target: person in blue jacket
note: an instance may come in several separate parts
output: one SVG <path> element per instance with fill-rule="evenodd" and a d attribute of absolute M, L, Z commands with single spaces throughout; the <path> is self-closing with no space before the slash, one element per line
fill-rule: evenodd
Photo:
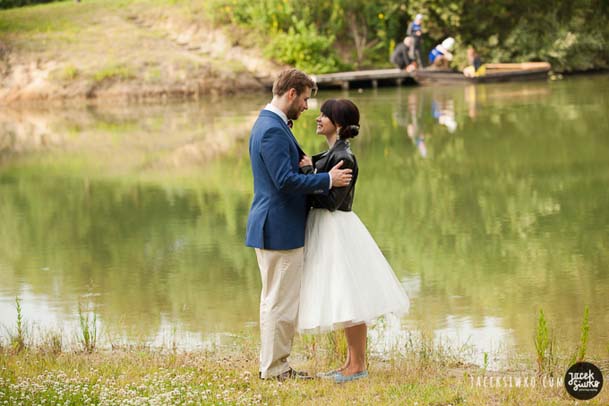
<path fill-rule="evenodd" d="M 451 52 L 454 46 L 455 42 L 454 38 L 448 36 L 442 43 L 437 45 L 429 54 L 429 62 L 432 67 L 436 68 L 440 68 L 447 69 L 449 66 L 449 62 L 453 60 L 453 56 Z"/>
<path fill-rule="evenodd" d="M 410 59 L 416 62 L 419 67 L 423 67 L 422 62 L 421 53 L 422 31 L 423 15 L 418 13 L 415 17 L 414 21 L 409 24 L 407 31 L 406 36 L 412 38 L 412 45 L 410 48 Z"/>
<path fill-rule="evenodd" d="M 291 123 L 299 118 L 301 113 L 308 108 L 308 101 L 316 87 L 315 82 L 307 75 L 297 69 L 290 69 L 280 73 L 273 86 L 273 99 L 260 113 L 251 131 L 249 142 L 249 150 L 254 183 L 254 195 L 247 222 L 246 235 L 246 245 L 255 249 L 262 280 L 262 289 L 260 303 L 260 325 L 261 343 L 259 376 L 263 379 L 311 378 L 306 374 L 292 369 L 287 360 L 291 350 L 299 308 L 300 284 L 304 258 L 304 243 L 307 212 L 307 194 L 327 194 L 331 188 L 347 186 L 351 180 L 352 169 L 341 169 L 341 161 L 328 172 L 316 174 L 304 174 L 299 171 L 299 163 L 305 155 L 291 131 Z"/>

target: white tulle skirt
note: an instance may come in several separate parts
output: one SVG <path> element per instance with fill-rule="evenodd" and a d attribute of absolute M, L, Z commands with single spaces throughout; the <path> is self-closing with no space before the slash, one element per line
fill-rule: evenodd
<path fill-rule="evenodd" d="M 304 267 L 301 285 L 298 325 L 297 329 L 300 333 L 315 334 L 357 325 L 363 323 L 370 325 L 379 317 L 390 314 L 400 316 L 406 313 L 409 307 L 409 300 L 402 286 L 374 240 L 364 225 L 355 213 L 339 211 L 331 212 L 324 209 L 312 209 L 307 220 L 304 253 Z"/>

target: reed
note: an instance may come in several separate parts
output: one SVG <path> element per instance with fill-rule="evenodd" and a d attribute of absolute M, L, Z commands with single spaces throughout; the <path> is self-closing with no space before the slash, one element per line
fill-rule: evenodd
<path fill-rule="evenodd" d="M 18 353 L 26 349 L 25 325 L 24 324 L 23 313 L 21 305 L 21 299 L 17 296 L 15 300 L 17 314 L 16 329 L 16 334 L 12 335 L 10 339 L 11 347 L 14 352 Z"/>
<path fill-rule="evenodd" d="M 88 353 L 92 353 L 96 349 L 97 341 L 97 316 L 95 312 L 93 312 L 92 318 L 88 312 L 87 313 L 83 312 L 81 305 L 79 303 L 79 310 L 78 308 L 79 316 L 80 334 L 79 339 L 84 351 Z"/>
<path fill-rule="evenodd" d="M 540 374 L 551 371 L 556 362 L 556 358 L 554 354 L 555 341 L 549 330 L 548 324 L 544 314 L 543 309 L 540 308 L 535 335 L 535 346 L 537 358 L 538 372 Z"/>
<path fill-rule="evenodd" d="M 580 362 L 585 360 L 588 345 L 590 325 L 589 320 L 589 307 L 587 304 L 584 309 L 584 315 L 580 331 L 580 341 L 577 349 L 575 353 L 570 360 L 570 366 L 576 362 Z"/>

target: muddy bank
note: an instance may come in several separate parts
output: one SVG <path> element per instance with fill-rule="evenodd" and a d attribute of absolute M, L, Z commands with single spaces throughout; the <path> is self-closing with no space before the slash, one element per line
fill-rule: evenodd
<path fill-rule="evenodd" d="M 0 104 L 9 104 L 46 101 L 89 100 L 114 100 L 119 99 L 127 101 L 166 100 L 196 100 L 209 95 L 235 94 L 242 91 L 251 92 L 262 92 L 268 89 L 268 84 L 259 81 L 246 71 L 238 74 L 230 72 L 219 72 L 212 69 L 202 69 L 190 76 L 178 81 L 171 78 L 159 83 L 149 83 L 138 78 L 124 79 L 112 77 L 98 81 L 84 78 L 62 83 L 53 79 L 53 72 L 61 67 L 61 63 L 56 61 L 47 62 L 17 63 L 9 65 L 9 72 L 2 80 L 2 87 L 0 91 Z"/>
<path fill-rule="evenodd" d="M 120 15 L 104 14 L 97 16 L 77 38 L 64 39 L 68 34 L 35 35 L 16 33 L 0 35 L 0 105 L 45 101 L 80 100 L 114 100 L 145 101 L 186 99 L 195 100 L 211 95 L 235 94 L 242 92 L 262 92 L 269 89 L 274 77 L 281 67 L 265 59 L 259 50 L 244 48 L 233 42 L 222 29 L 211 27 L 203 21 L 191 21 L 169 9 L 144 10 L 132 9 Z"/>

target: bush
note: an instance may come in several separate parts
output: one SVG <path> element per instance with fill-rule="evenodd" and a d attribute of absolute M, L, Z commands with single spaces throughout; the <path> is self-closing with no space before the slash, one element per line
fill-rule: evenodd
<path fill-rule="evenodd" d="M 310 73 L 325 73 L 339 70 L 340 64 L 333 49 L 333 45 L 335 40 L 335 36 L 326 36 L 319 34 L 316 28 L 313 24 L 307 25 L 303 20 L 297 21 L 293 17 L 293 25 L 289 27 L 288 32 L 280 31 L 273 35 L 270 42 L 265 50 L 267 56 L 280 62 L 294 66 L 297 68 Z"/>
<path fill-rule="evenodd" d="M 60 0 L 0 0 L 0 9 L 6 9 L 25 6 L 30 5 L 36 4 L 49 3 L 57 1 L 62 1 Z"/>
<path fill-rule="evenodd" d="M 405 35 L 407 25 L 418 12 L 424 15 L 423 53 L 425 54 L 447 36 L 456 37 L 455 65 L 464 65 L 466 45 L 474 45 L 486 62 L 516 62 L 537 60 L 549 61 L 557 71 L 583 70 L 609 67 L 609 26 L 606 22 L 609 17 L 609 3 L 605 0 L 576 0 L 564 2 L 497 0 L 493 2 L 457 0 L 414 0 L 407 2 L 391 0 L 220 0 L 208 0 L 206 4 L 207 14 L 216 22 L 232 26 L 237 25 L 257 35 L 271 57 L 312 72 L 326 72 L 340 68 L 338 48 L 345 64 L 373 67 L 388 65 L 388 59 L 394 43 L 400 42 Z"/>

